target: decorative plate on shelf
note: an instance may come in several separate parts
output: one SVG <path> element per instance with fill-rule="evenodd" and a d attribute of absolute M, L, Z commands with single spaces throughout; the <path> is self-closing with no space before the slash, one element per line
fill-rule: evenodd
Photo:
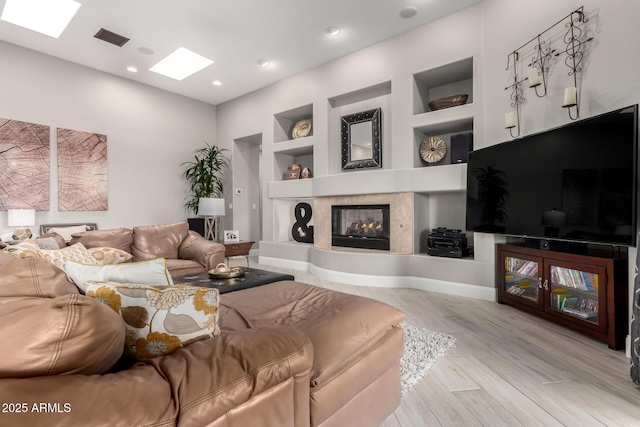
<path fill-rule="evenodd" d="M 422 159 L 428 163 L 435 163 L 441 160 L 445 157 L 447 150 L 446 143 L 442 138 L 438 137 L 430 137 L 421 143 L 420 150 L 420 155 Z"/>
<path fill-rule="evenodd" d="M 295 139 L 302 138 L 308 136 L 311 130 L 311 119 L 305 119 L 297 122 L 292 131 L 292 138 Z"/>

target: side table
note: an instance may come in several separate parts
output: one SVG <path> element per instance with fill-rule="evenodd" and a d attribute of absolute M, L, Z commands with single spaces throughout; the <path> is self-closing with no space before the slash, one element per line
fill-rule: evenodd
<path fill-rule="evenodd" d="M 251 248 L 254 243 L 253 241 L 242 241 L 238 242 L 224 243 L 226 249 L 225 254 L 225 259 L 228 265 L 228 259 L 233 256 L 244 256 L 247 261 L 247 268 L 249 265 L 249 253 Z"/>

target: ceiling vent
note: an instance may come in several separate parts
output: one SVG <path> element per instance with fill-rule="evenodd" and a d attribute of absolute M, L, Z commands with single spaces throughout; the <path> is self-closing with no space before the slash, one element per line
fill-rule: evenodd
<path fill-rule="evenodd" d="M 102 28 L 93 36 L 96 38 L 112 44 L 121 47 L 129 41 L 130 39 L 110 31 Z"/>

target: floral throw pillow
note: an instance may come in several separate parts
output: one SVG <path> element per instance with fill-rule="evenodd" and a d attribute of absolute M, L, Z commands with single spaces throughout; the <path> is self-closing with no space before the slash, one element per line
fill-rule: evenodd
<path fill-rule="evenodd" d="M 88 252 L 96 259 L 96 264 L 104 265 L 125 263 L 132 260 L 133 256 L 129 253 L 122 250 L 116 248 L 106 247 L 95 247 L 93 248 L 88 248 Z"/>
<path fill-rule="evenodd" d="M 10 245 L 3 249 L 5 253 L 15 258 L 27 258 L 29 257 L 38 258 L 40 249 L 38 245 L 32 240 L 27 239 L 19 243 L 14 245 Z"/>
<path fill-rule="evenodd" d="M 172 353 L 179 348 L 194 342 L 216 336 L 220 333 L 218 322 L 219 290 L 212 288 L 202 288 L 185 285 L 159 286 L 89 281 L 85 283 L 87 296 L 94 298 L 110 307 L 124 319 L 126 331 L 125 340 L 125 353 L 139 360 L 144 360 Z"/>
<path fill-rule="evenodd" d="M 41 258 L 44 258 L 51 262 L 61 269 L 66 272 L 65 264 L 67 260 L 74 261 L 81 263 L 91 264 L 95 264 L 96 260 L 88 251 L 85 246 L 80 243 L 75 244 L 58 250 L 39 250 L 39 254 Z"/>

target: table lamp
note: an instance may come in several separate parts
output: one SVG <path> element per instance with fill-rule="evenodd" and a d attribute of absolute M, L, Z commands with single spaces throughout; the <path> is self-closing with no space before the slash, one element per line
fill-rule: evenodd
<path fill-rule="evenodd" d="M 548 237 L 559 237 L 560 227 L 566 225 L 567 216 L 566 212 L 554 209 L 543 212 L 542 223 L 545 227 L 545 231 L 544 235 Z"/>
<path fill-rule="evenodd" d="M 198 210 L 197 214 L 204 217 L 205 221 L 205 238 L 209 240 L 219 241 L 219 217 L 225 215 L 225 200 L 222 198 L 199 198 Z"/>
<path fill-rule="evenodd" d="M 14 231 L 12 238 L 16 240 L 25 240 L 32 237 L 32 231 L 27 227 L 35 225 L 35 209 L 8 209 L 8 226 L 13 227 L 17 227 Z"/>

